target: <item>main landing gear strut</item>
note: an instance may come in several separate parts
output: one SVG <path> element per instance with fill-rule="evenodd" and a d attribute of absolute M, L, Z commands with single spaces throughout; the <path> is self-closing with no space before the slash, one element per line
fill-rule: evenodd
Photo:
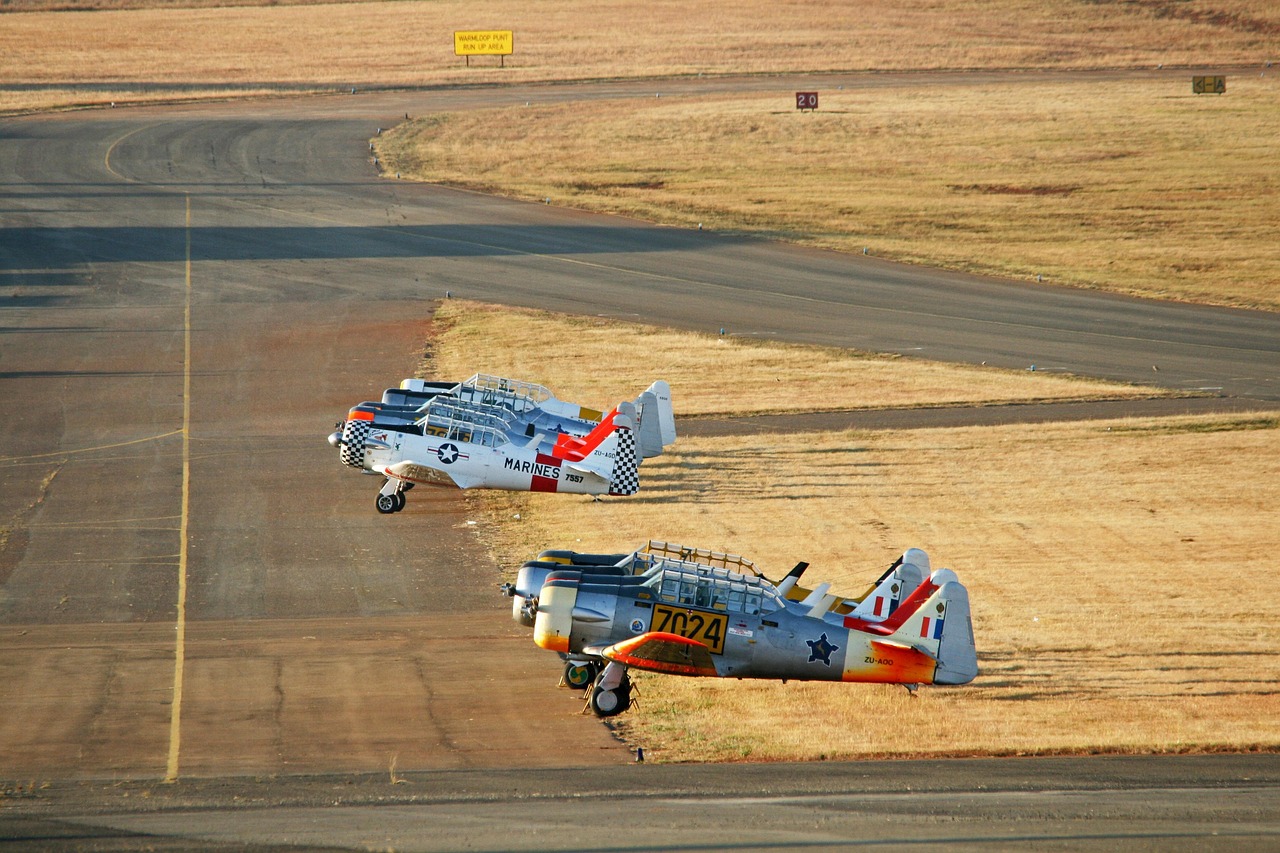
<path fill-rule="evenodd" d="M 588 698 L 587 705 L 597 717 L 604 718 L 615 716 L 624 712 L 630 708 L 632 703 L 632 685 L 625 666 L 611 661 L 592 685 Z"/>
<path fill-rule="evenodd" d="M 407 502 L 404 492 L 412 488 L 414 484 L 388 478 L 375 500 L 375 505 L 378 512 L 382 514 L 392 514 L 403 510 Z"/>

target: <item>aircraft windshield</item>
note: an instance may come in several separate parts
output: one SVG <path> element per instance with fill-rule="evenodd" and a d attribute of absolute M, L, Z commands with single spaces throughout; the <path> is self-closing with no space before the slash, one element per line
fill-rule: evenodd
<path fill-rule="evenodd" d="M 759 576 L 744 575 L 721 568 L 668 560 L 663 567 L 646 585 L 654 589 L 660 599 L 675 605 L 702 607 L 753 615 L 771 612 L 782 608 L 782 602 L 774 586 Z"/>
<path fill-rule="evenodd" d="M 508 420 L 495 410 L 470 406 L 463 406 L 444 401 L 432 401 L 426 408 L 425 414 L 417 423 L 423 427 L 425 435 L 442 437 L 455 441 L 492 447 L 507 443 Z"/>

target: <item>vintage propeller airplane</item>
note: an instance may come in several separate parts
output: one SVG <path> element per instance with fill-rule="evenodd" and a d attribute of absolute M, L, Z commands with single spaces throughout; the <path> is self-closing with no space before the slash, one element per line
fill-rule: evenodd
<path fill-rule="evenodd" d="M 665 558 L 731 569 L 743 574 L 757 574 L 755 563 L 741 556 L 651 539 L 643 546 L 630 553 L 604 554 L 587 554 L 564 550 L 549 550 L 541 552 L 532 560 L 525 562 L 518 571 L 515 582 L 500 585 L 501 592 L 512 598 L 512 616 L 516 622 L 526 627 L 533 627 L 539 597 L 544 583 L 551 574 L 575 570 L 598 576 L 624 577 L 646 575 Z M 573 688 L 586 687 L 577 679 L 566 676 L 566 683 Z"/>
<path fill-rule="evenodd" d="M 831 611 L 838 599 L 821 585 L 800 602 L 786 598 L 786 581 L 799 577 L 800 566 L 777 586 L 762 577 L 694 563 L 664 560 L 644 575 L 623 577 L 575 572 L 551 573 L 541 587 L 534 624 L 534 642 L 582 668 L 584 662 L 603 668 L 590 686 L 589 705 L 598 717 L 613 716 L 631 707 L 631 684 L 627 668 L 690 676 L 898 683 L 913 690 L 921 684 L 966 684 L 978 674 L 967 591 L 950 569 L 936 570 L 893 609 L 874 603 L 875 592 L 846 615 Z M 887 575 L 875 591 L 894 581 Z"/>
<path fill-rule="evenodd" d="M 385 424 L 374 426 L 364 421 L 329 441 L 338 445 L 343 463 L 387 478 L 375 501 L 380 514 L 399 512 L 406 505 L 404 491 L 420 483 L 462 487 L 589 494 L 631 495 L 639 489 L 634 404 L 623 401 L 586 436 L 536 434 L 521 443 L 512 438 L 512 420 L 444 397 L 429 402 L 419 425 Z"/>
<path fill-rule="evenodd" d="M 512 612 L 514 621 L 527 627 L 533 626 L 542 586 L 553 572 L 566 578 L 566 571 L 575 569 L 594 576 L 647 576 L 666 558 L 707 566 L 727 568 L 742 574 L 753 575 L 761 574 L 754 562 L 742 556 L 658 540 L 649 540 L 644 546 L 630 553 L 606 554 L 590 554 L 564 550 L 545 550 L 520 567 L 515 582 L 500 585 L 502 592 L 513 599 Z M 828 612 L 843 615 L 869 607 L 872 615 L 880 617 L 889 615 L 901 599 L 923 582 L 930 572 L 929 554 L 918 548 L 909 548 L 891 564 L 885 572 L 859 594 L 846 597 L 834 596 Z M 785 599 L 803 601 L 814 593 L 813 589 L 800 585 L 799 580 L 809 563 L 801 562 L 775 584 Z M 821 595 L 828 595 L 829 584 L 821 587 Z M 575 687 L 583 686 L 566 677 L 566 682 Z"/>
<path fill-rule="evenodd" d="M 601 412 L 555 399 L 545 387 L 522 381 L 477 374 L 463 382 L 452 385 L 405 379 L 399 389 L 386 389 L 382 402 L 365 401 L 353 407 L 327 440 L 339 451 L 343 462 L 357 468 L 363 440 L 368 432 L 388 426 L 413 427 L 420 433 L 429 431 L 428 412 L 469 410 L 490 417 L 485 423 L 506 433 L 509 439 L 520 443 L 539 433 L 583 437 L 596 428 L 603 416 Z M 657 456 L 677 438 L 669 384 L 658 379 L 635 399 L 638 448 L 641 459 Z"/>

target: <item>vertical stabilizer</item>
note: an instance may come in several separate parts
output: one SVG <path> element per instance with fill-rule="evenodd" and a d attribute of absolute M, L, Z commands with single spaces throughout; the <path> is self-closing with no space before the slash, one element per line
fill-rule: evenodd
<path fill-rule="evenodd" d="M 676 428 L 670 386 L 665 380 L 657 380 L 649 386 L 646 393 L 651 393 L 656 398 L 658 411 L 658 423 L 660 428 L 661 442 L 664 447 L 673 443 L 676 439 Z"/>
<path fill-rule="evenodd" d="M 932 573 L 930 585 L 936 587 L 932 594 L 901 623 L 890 639 L 924 652 L 938 661 L 932 682 L 939 684 L 964 684 L 974 680 L 978 671 L 967 590 L 950 570 L 942 569 Z"/>
<path fill-rule="evenodd" d="M 631 403 L 626 402 L 619 404 L 617 415 L 613 416 L 614 432 L 610 440 L 603 444 L 613 444 L 613 464 L 609 491 L 610 495 L 622 496 L 635 494 L 639 489 L 639 457 L 633 424 L 635 423 L 635 409 Z M 591 462 L 593 458 L 589 456 L 586 461 Z"/>
<path fill-rule="evenodd" d="M 882 577 L 874 589 L 853 608 L 851 615 L 869 621 L 886 619 L 895 611 L 901 602 L 905 599 L 926 580 L 926 574 L 917 564 L 906 562 L 899 562 L 893 570 Z"/>
<path fill-rule="evenodd" d="M 640 458 L 647 459 L 661 455 L 664 448 L 659 420 L 660 413 L 658 399 L 649 391 L 644 391 L 638 399 L 638 423 L 637 427 Z"/>
<path fill-rule="evenodd" d="M 934 681 L 938 684 L 964 684 L 973 680 L 979 673 L 967 589 L 958 583 L 945 584 L 940 592 L 946 599 L 947 617 L 942 629 L 942 637 L 938 656 L 939 662 Z"/>

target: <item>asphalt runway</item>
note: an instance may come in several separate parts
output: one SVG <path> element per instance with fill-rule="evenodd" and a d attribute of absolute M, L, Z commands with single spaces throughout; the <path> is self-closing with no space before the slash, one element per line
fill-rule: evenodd
<path fill-rule="evenodd" d="M 962 276 L 703 232 L 689 232 L 376 177 L 367 140 L 405 114 L 558 98 L 651 97 L 654 83 L 410 92 L 98 111 L 0 120 L 0 436 L 0 778 L 7 785 L 1 835 L 32 847 L 239 845 L 451 849 L 475 826 L 496 822 L 484 849 L 546 849 L 512 833 L 504 808 L 525 827 L 542 825 L 511 778 L 548 780 L 565 811 L 545 825 L 561 849 L 604 849 L 605 842 L 572 830 L 618 811 L 596 798 L 588 820 L 574 799 L 631 778 L 651 797 L 686 795 L 680 771 L 643 767 L 567 694 L 553 689 L 560 667 L 511 622 L 483 543 L 484 524 L 461 493 L 415 490 L 404 513 L 384 518 L 371 507 L 377 485 L 340 466 L 323 438 L 350 404 L 373 397 L 414 369 L 433 301 L 445 295 L 935 358 L 1072 372 L 1220 395 L 1224 408 L 1274 408 L 1280 397 L 1280 315 L 1159 303 Z M 1107 800 L 1108 826 L 1094 837 L 1084 816 L 1031 809 L 1013 846 L 1135 845 L 1277 843 L 1275 759 L 1223 755 L 1205 791 L 1186 779 L 1171 785 L 1204 810 L 1182 822 L 1162 811 L 1169 759 L 1134 765 Z M 698 790 L 720 798 L 765 797 L 748 812 L 818 789 L 827 802 L 757 834 L 717 809 L 662 807 L 648 817 L 690 829 L 669 840 L 632 834 L 608 842 L 618 849 L 839 846 L 880 808 L 840 793 L 861 763 L 808 765 L 743 791 L 732 779 L 768 780 L 762 768 L 697 767 Z M 456 816 L 377 810 L 382 803 L 417 806 L 412 791 L 445 780 L 487 792 Z M 1095 777 L 1097 759 L 1061 760 L 1033 789 L 1050 799 Z M 383 778 L 387 790 L 344 810 L 315 809 L 343 799 L 304 795 L 336 774 L 339 786 Z M 805 80 L 664 82 L 664 97 L 719 88 L 804 88 Z M 994 840 L 983 825 L 937 836 L 910 821 L 884 842 Z M 913 762 L 876 771 L 895 780 L 929 772 L 969 790 L 953 762 Z M 269 780 L 272 794 L 245 820 L 243 786 Z M 982 777 L 996 782 L 1029 766 L 1019 760 L 983 764 Z M 183 811 L 182 794 L 202 790 L 201 821 Z M 1221 836 L 1240 803 L 1247 829 Z M 1150 830 L 1123 837 L 1122 828 L 1145 814 Z M 322 832 L 271 832 L 270 825 L 323 827 Z M 82 824 L 76 817 L 103 811 L 122 817 Z M 834 812 L 854 816 L 814 836 Z M 907 795 L 898 812 L 916 816 L 919 803 Z M 370 842 L 369 822 L 395 833 Z M 893 85 L 892 75 L 844 85 Z"/>

